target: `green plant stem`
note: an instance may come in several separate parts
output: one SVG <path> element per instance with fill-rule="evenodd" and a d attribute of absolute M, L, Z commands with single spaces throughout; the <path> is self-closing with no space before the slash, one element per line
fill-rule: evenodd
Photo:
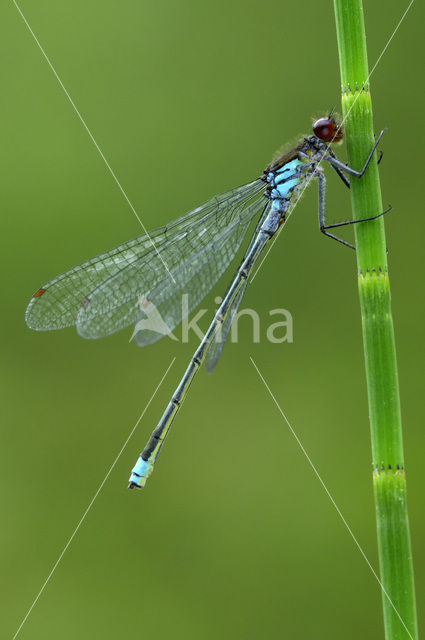
<path fill-rule="evenodd" d="M 378 546 L 386 640 L 418 639 L 412 559 L 406 498 L 406 484 L 397 368 L 387 263 L 384 221 L 382 216 L 376 220 L 355 225 L 360 299 L 372 446 L 373 480 L 377 522 Z M 374 142 L 372 106 L 368 77 L 368 68 L 362 0 L 334 0 L 342 85 L 342 108 L 349 165 L 360 171 Z M 374 215 L 383 211 L 376 154 L 362 179 L 351 178 L 351 196 L 354 220 Z"/>

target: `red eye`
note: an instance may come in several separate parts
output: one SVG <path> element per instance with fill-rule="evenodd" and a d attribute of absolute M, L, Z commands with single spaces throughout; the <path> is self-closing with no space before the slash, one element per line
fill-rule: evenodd
<path fill-rule="evenodd" d="M 313 125 L 313 132 L 316 137 L 326 142 L 331 142 L 335 143 L 341 141 L 343 137 L 343 132 L 341 128 L 335 121 L 331 116 L 326 118 L 322 118 L 316 121 Z"/>
<path fill-rule="evenodd" d="M 324 141 L 330 141 L 334 137 L 336 130 L 334 122 L 328 118 L 321 118 L 314 123 L 313 128 L 313 132 L 316 137 Z"/>

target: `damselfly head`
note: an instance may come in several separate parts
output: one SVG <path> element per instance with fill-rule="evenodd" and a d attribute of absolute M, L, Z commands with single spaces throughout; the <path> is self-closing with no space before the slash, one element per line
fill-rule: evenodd
<path fill-rule="evenodd" d="M 331 114 L 327 117 L 321 118 L 314 122 L 313 127 L 313 132 L 316 137 L 325 142 L 335 143 L 341 141 L 343 136 L 343 132 L 341 127 L 339 126 L 334 117 Z"/>

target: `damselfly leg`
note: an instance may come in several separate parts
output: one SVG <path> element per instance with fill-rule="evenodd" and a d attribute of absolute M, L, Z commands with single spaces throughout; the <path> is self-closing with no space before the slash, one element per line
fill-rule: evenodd
<path fill-rule="evenodd" d="M 319 228 L 321 232 L 328 237 L 354 250 L 355 246 L 333 234 L 327 230 L 345 226 L 374 220 L 386 214 L 392 209 L 390 204 L 386 210 L 374 215 L 359 219 L 344 221 L 328 225 L 325 221 L 325 177 L 319 169 L 318 177 Z M 350 175 L 358 178 L 362 178 L 386 129 L 383 129 L 374 144 L 367 158 L 361 171 L 359 172 L 338 160 L 332 152 L 325 156 L 325 160 L 331 165 L 345 185 L 350 189 L 350 182 L 343 173 L 344 171 Z M 378 165 L 382 158 L 382 152 L 380 152 L 380 156 L 378 160 Z"/>
<path fill-rule="evenodd" d="M 325 222 L 325 178 L 322 172 L 318 174 L 318 196 L 319 210 L 318 214 L 320 231 L 326 236 L 354 250 L 356 249 L 355 246 L 327 231 L 336 228 L 374 220 L 382 216 L 391 211 L 392 206 L 390 205 L 383 211 L 378 214 L 364 218 L 340 222 L 327 225 Z"/>
<path fill-rule="evenodd" d="M 382 137 L 386 130 L 387 129 L 383 129 L 380 133 L 374 144 L 371 149 L 367 158 L 361 171 L 357 171 L 353 169 L 336 158 L 335 154 L 329 154 L 325 155 L 324 159 L 332 166 L 336 169 L 346 173 L 351 176 L 361 178 L 364 174 Z"/>

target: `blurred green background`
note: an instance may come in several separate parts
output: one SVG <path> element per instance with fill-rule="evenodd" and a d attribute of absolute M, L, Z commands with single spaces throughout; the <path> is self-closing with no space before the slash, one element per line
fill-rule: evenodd
<path fill-rule="evenodd" d="M 74 330 L 37 334 L 24 325 L 24 309 L 33 292 L 47 280 L 77 263 L 140 233 L 138 224 L 11 1 L 1 5 L 2 140 L 1 145 L 3 267 L 1 484 L 2 488 L 1 571 L 6 589 L 1 600 L 2 637 L 11 638 L 174 355 L 175 363 L 18 637 L 26 639 L 206 638 L 370 638 L 383 637 L 380 589 L 249 361 L 253 356 L 374 567 L 377 561 L 368 419 L 354 253 L 322 237 L 317 228 L 317 194 L 310 188 L 247 293 L 244 305 L 259 311 L 264 329 L 271 322 L 267 311 L 284 306 L 294 317 L 294 344 L 252 344 L 250 320 L 240 321 L 240 343 L 228 345 L 213 377 L 201 371 L 145 492 L 126 491 L 128 474 L 196 346 L 165 339 L 145 351 L 129 343 L 129 330 L 97 342 L 82 341 Z M 281 144 L 310 129 L 311 117 L 339 105 L 339 73 L 332 3 L 220 0 L 214 3 L 178 2 L 23 0 L 20 6 L 147 228 L 162 224 L 215 194 L 258 176 Z M 418 288 L 423 270 L 423 173 L 417 144 L 423 128 L 421 55 L 423 9 L 416 2 L 372 76 L 376 130 L 387 126 L 381 175 L 384 202 L 394 206 L 386 222 L 401 387 L 410 512 L 420 626 L 424 628 L 425 537 L 422 404 L 423 292 Z M 370 67 L 374 64 L 405 8 L 404 4 L 365 2 Z M 327 210 L 330 222 L 350 218 L 349 196 L 333 173 L 328 180 Z M 227 275 L 203 304 L 211 309 L 227 284 Z"/>

